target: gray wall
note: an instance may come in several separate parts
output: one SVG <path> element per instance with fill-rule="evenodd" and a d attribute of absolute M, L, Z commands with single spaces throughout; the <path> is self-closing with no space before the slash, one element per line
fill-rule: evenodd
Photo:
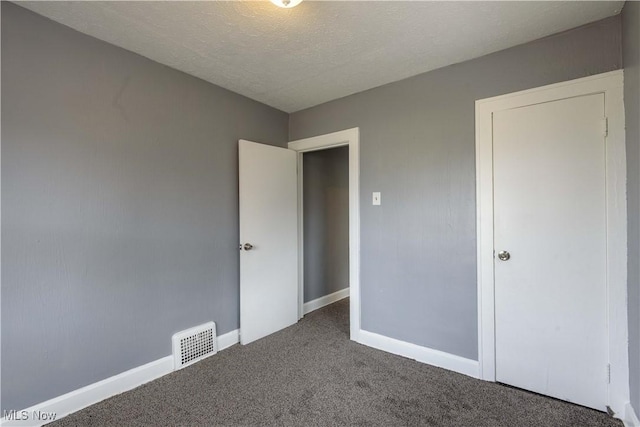
<path fill-rule="evenodd" d="M 640 2 L 627 1 L 623 9 L 622 16 L 622 31 L 623 61 L 625 69 L 625 95 L 627 158 L 628 177 L 627 181 L 628 209 L 628 297 L 630 381 L 631 401 L 636 413 L 640 416 L 640 131 L 639 127 L 640 115 L 639 99 L 640 87 Z"/>
<path fill-rule="evenodd" d="M 217 322 L 219 334 L 239 328 L 237 139 L 285 144 L 289 115 L 82 34 L 9 3 L 2 4 L 2 409 L 21 409 L 171 354 L 170 339 L 174 332 L 212 320 Z"/>
<path fill-rule="evenodd" d="M 349 286 L 349 157 L 348 146 L 306 153 L 303 155 L 304 225 L 304 303 L 343 289 Z"/>
<path fill-rule="evenodd" d="M 242 138 L 283 145 L 288 138 L 286 114 L 67 28 L 6 2 L 2 2 L 2 360 L 2 409 L 21 409 L 170 354 L 170 334 L 211 319 L 217 322 L 219 334 L 238 328 L 237 139 Z M 467 357 L 477 359 L 475 231 L 474 100 L 621 68 L 620 16 L 568 32 L 341 99 L 290 115 L 289 132 L 292 140 L 357 126 L 361 128 L 362 278 L 363 329 Z M 628 117 L 630 144 L 630 214 L 630 291 L 631 329 L 632 353 L 638 354 L 638 273 L 631 265 L 638 254 L 638 129 Z M 638 4 L 629 2 L 625 7 L 625 60 L 637 72 Z M 637 87 L 627 86 L 627 115 L 637 114 Z M 382 191 L 382 207 L 370 206 L 371 191 Z M 638 403 L 638 367 L 635 363 L 632 391 Z"/>
<path fill-rule="evenodd" d="M 358 126 L 360 130 L 361 170 L 361 296 L 363 329 L 398 339 L 477 360 L 477 314 L 475 198 L 474 100 L 613 70 L 621 68 L 620 17 L 616 16 L 586 26 L 480 58 L 420 75 L 292 114 L 290 120 L 290 138 L 294 140 Z M 372 191 L 381 191 L 382 206 L 371 207 Z"/>

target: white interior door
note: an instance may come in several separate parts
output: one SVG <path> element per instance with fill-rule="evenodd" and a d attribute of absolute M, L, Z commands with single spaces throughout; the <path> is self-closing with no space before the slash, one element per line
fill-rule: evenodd
<path fill-rule="evenodd" d="M 297 156 L 295 151 L 247 141 L 239 140 L 239 176 L 240 272 L 240 339 L 242 344 L 247 344 L 298 322 L 298 265 L 297 220 Z"/>
<path fill-rule="evenodd" d="M 606 410 L 608 349 L 607 324 L 606 259 L 605 136 L 603 132 L 604 94 L 593 94 L 497 112 L 493 116 L 494 178 L 495 319 L 496 381 L 601 410 Z M 509 252 L 510 260 L 498 259 L 501 251 Z"/>

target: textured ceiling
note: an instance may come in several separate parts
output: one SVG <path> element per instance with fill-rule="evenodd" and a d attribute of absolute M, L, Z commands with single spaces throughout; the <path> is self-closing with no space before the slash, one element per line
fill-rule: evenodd
<path fill-rule="evenodd" d="M 587 2 L 532 2 L 320 1 L 305 1 L 294 9 L 279 9 L 267 1 L 159 2 L 79 2 L 40 1 L 36 2 L 19 2 L 20 5 L 80 31 L 287 112 L 292 112 L 434 69 L 480 56 L 617 14 L 622 9 L 623 1 Z"/>

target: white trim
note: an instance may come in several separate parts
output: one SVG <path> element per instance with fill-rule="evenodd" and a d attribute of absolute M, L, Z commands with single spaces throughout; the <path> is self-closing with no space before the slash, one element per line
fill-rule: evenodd
<path fill-rule="evenodd" d="M 303 304 L 303 312 L 305 315 L 311 312 L 326 306 L 343 299 L 349 297 L 349 287 L 338 291 L 324 296 L 308 302 Z"/>
<path fill-rule="evenodd" d="M 39 426 L 44 423 L 33 419 L 33 413 L 55 413 L 57 420 L 113 396 L 127 391 L 159 378 L 174 371 L 173 355 L 170 355 L 124 372 L 38 404 L 17 412 L 19 414 L 24 413 L 28 414 L 28 419 L 20 421 L 9 421 L 4 418 L 0 419 L 0 426 Z M 219 351 L 238 343 L 238 329 L 217 337 Z"/>
<path fill-rule="evenodd" d="M 625 415 L 622 420 L 625 427 L 640 427 L 640 421 L 631 404 L 628 401 L 625 406 Z"/>
<path fill-rule="evenodd" d="M 297 158 L 298 196 L 298 215 L 297 219 L 298 231 L 298 319 L 300 320 L 304 315 L 304 243 L 304 189 L 303 156 L 298 153 Z"/>
<path fill-rule="evenodd" d="M 1 426 L 36 426 L 43 424 L 32 418 L 33 412 L 56 413 L 56 420 L 115 395 L 127 391 L 172 372 L 173 372 L 173 356 L 167 356 L 157 360 L 81 388 L 25 409 L 30 419 L 21 421 L 9 421 L 2 419 Z"/>
<path fill-rule="evenodd" d="M 359 342 L 360 322 L 361 311 L 360 306 L 360 240 L 359 161 L 359 128 L 350 129 L 319 136 L 293 141 L 288 144 L 288 148 L 298 152 L 298 166 L 299 208 L 302 201 L 302 157 L 304 152 L 316 151 L 343 146 L 349 146 L 349 272 L 350 294 L 350 339 Z M 298 210 L 298 231 L 299 241 L 298 245 L 299 261 L 299 295 L 303 293 L 303 242 L 302 209 Z M 299 297 L 299 313 L 303 313 L 303 299 Z"/>
<path fill-rule="evenodd" d="M 360 334 L 360 343 L 374 348 L 394 354 L 413 359 L 419 362 L 454 371 L 475 378 L 479 378 L 479 365 L 478 361 L 473 360 L 437 350 L 432 349 L 381 335 L 367 331 L 361 329 Z"/>
<path fill-rule="evenodd" d="M 217 341 L 218 351 L 224 350 L 238 343 L 239 343 L 239 329 L 237 329 L 224 334 L 217 337 Z"/>
<path fill-rule="evenodd" d="M 607 264 L 609 359 L 611 366 L 611 382 L 609 386 L 608 404 L 616 414 L 623 414 L 625 402 L 629 401 L 629 390 L 627 314 L 626 298 L 627 294 L 626 213 L 626 176 L 623 89 L 623 72 L 620 70 L 501 96 L 476 101 L 476 167 L 477 189 L 477 246 L 478 311 L 480 378 L 495 382 L 494 272 L 493 267 L 493 179 L 492 114 L 497 111 L 593 93 L 605 93 L 605 113 L 609 121 L 609 131 L 606 141 L 607 241 Z"/>

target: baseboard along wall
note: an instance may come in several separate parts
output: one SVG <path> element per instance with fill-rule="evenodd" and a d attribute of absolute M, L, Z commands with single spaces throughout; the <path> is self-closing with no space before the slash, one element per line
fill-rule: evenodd
<path fill-rule="evenodd" d="M 625 406 L 625 413 L 622 419 L 623 423 L 626 427 L 640 427 L 640 420 L 637 413 L 634 409 L 631 403 L 627 402 Z"/>
<path fill-rule="evenodd" d="M 416 360 L 416 361 L 439 367 L 467 375 L 475 378 L 479 378 L 479 363 L 478 361 L 465 358 L 440 351 L 395 339 L 371 332 L 360 329 L 355 339 L 358 343 L 387 352 Z M 305 315 L 313 311 L 338 301 L 349 296 L 349 287 L 341 290 L 308 302 L 303 305 L 303 312 Z"/>
<path fill-rule="evenodd" d="M 413 359 L 417 361 L 463 374 L 475 378 L 479 378 L 479 361 L 473 360 L 425 347 L 388 337 L 364 330 L 359 330 L 358 343 L 394 354 Z"/>
<path fill-rule="evenodd" d="M 173 355 L 170 355 L 73 391 L 30 407 L 20 411 L 15 411 L 10 415 L 6 413 L 0 421 L 0 426 L 4 427 L 15 426 L 25 427 L 30 426 L 40 426 L 51 421 L 59 419 L 113 396 L 130 390 L 168 374 L 174 371 Z M 217 337 L 218 351 L 224 350 L 239 342 L 239 330 L 235 330 Z"/>
<path fill-rule="evenodd" d="M 349 287 L 346 288 L 325 296 L 316 299 L 303 304 L 303 314 L 305 315 L 313 311 L 321 308 L 336 302 L 349 296 Z"/>

